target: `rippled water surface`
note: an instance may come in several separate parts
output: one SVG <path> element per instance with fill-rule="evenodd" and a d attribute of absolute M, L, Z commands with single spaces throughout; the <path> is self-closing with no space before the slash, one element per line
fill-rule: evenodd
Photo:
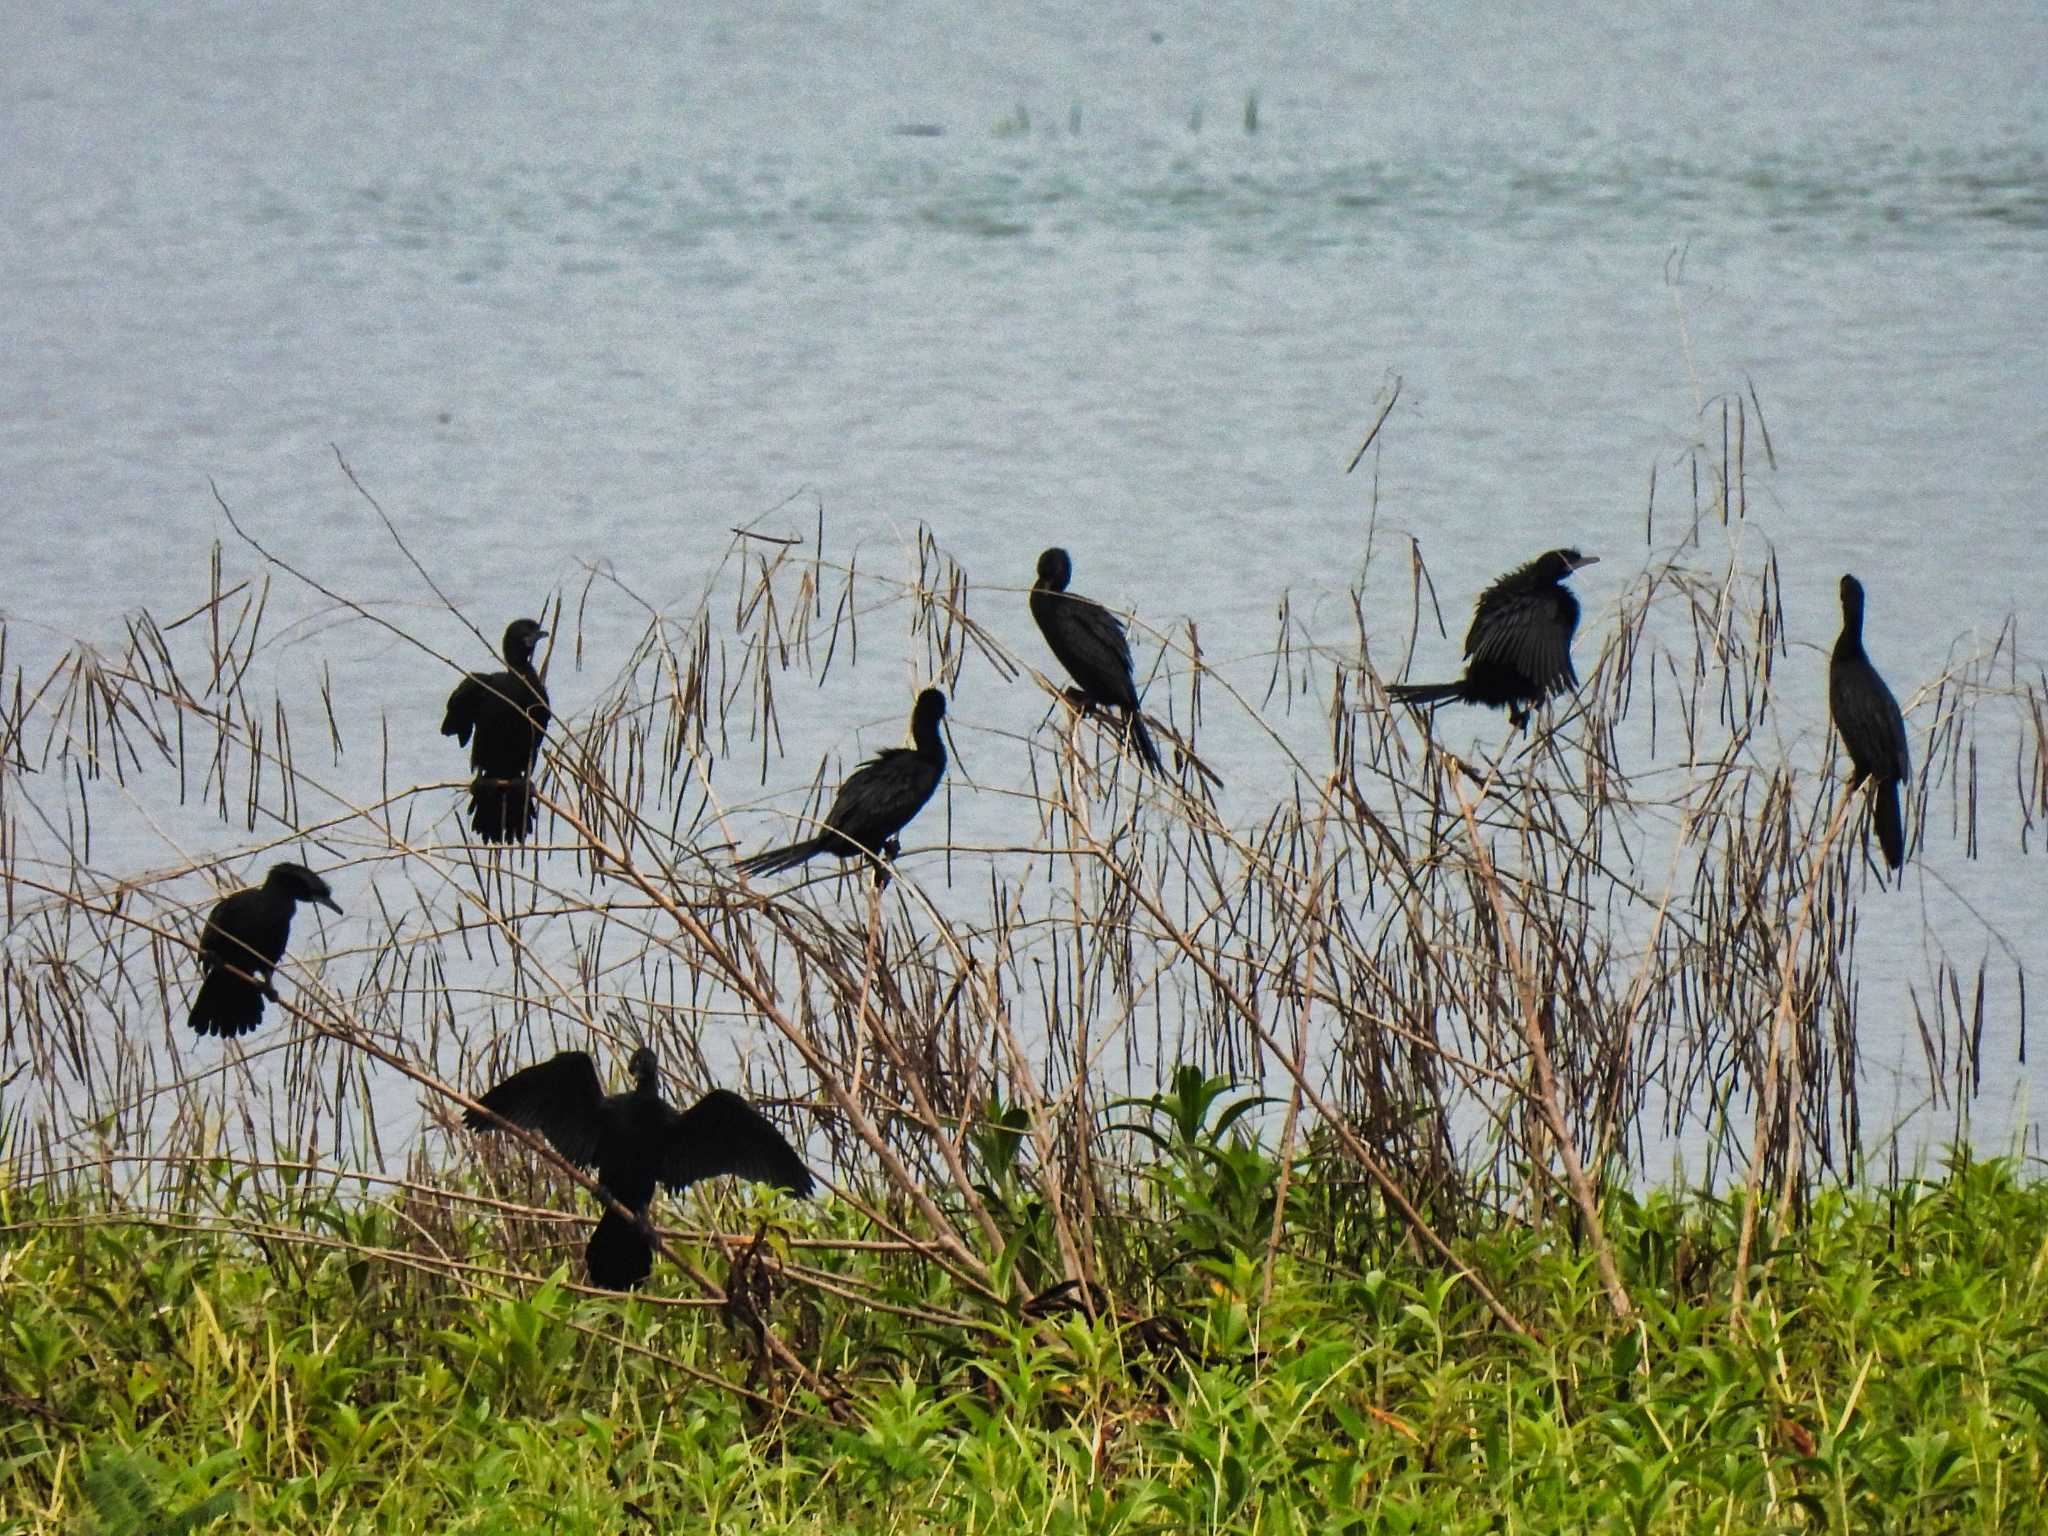
<path fill-rule="evenodd" d="M 1086 589 L 1164 628 L 1193 616 L 1218 667 L 1262 688 L 1281 594 L 1343 638 L 1376 487 L 1378 540 L 1416 536 L 1453 614 L 1491 575 L 1552 544 L 1576 543 L 1607 557 L 1583 579 L 1589 638 L 1643 560 L 1651 469 L 1675 476 L 1730 394 L 1756 392 L 1779 463 L 1752 483 L 1752 533 L 1778 549 L 1797 665 L 1819 682 L 1843 569 L 1871 589 L 1873 651 L 1903 698 L 2019 613 L 2022 653 L 2039 658 L 2048 377 L 2048 15 L 2035 6 L 1632 6 L 1606 17 L 1505 18 L 1495 7 L 1235 8 L 980 7 L 940 24 L 916 6 L 234 6 L 17 6 L 0 59 L 0 469 L 9 535 L 0 588 L 14 665 L 76 638 L 115 641 L 123 613 L 194 607 L 225 524 L 209 481 L 264 541 L 452 652 L 466 643 L 336 469 L 338 446 L 451 594 L 488 631 L 607 565 L 656 607 L 693 603 L 731 528 L 801 495 L 789 531 L 808 532 L 822 500 L 832 555 L 895 568 L 922 522 L 986 585 L 1022 587 L 1043 544 L 1071 546 Z M 1941 881 L 1866 919 L 1864 952 L 1901 958 L 1870 1019 L 1908 1054 L 1911 981 L 1930 907 L 1984 907 L 2038 977 L 2048 887 L 2025 859 L 1971 863 L 1944 837 Z M 355 732 L 430 715 L 446 685 L 400 644 L 296 589 L 278 594 L 301 681 L 331 663 Z M 806 764 L 831 741 L 892 739 L 909 679 L 807 704 Z M 230 839 L 198 805 L 166 808 L 98 859 L 112 869 L 162 866 Z M 584 672 L 557 659 L 557 699 L 609 679 L 645 614 L 607 587 L 587 611 Z M 965 736 L 1032 729 L 1042 702 L 967 679 L 957 709 Z M 1342 471 L 1395 378 L 1402 390 L 1368 474 Z M 1367 598 L 1407 615 L 1405 550 L 1367 572 Z M 394 774 L 446 775 L 429 722 L 416 749 L 395 729 Z M 981 613 L 1030 644 L 1020 599 L 989 592 Z M 1255 818 L 1265 807 L 1236 774 L 1225 812 Z"/>

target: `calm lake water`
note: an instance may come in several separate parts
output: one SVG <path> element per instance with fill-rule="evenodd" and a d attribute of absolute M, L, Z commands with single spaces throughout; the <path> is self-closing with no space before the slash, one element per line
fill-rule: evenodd
<path fill-rule="evenodd" d="M 1027 586 L 1034 556 L 1059 541 L 1075 552 L 1078 588 L 1165 627 L 1198 619 L 1212 663 L 1262 692 L 1282 594 L 1345 635 L 1374 480 L 1343 473 L 1385 390 L 1402 391 L 1370 467 L 1377 475 L 1377 537 L 1420 539 L 1456 635 L 1472 592 L 1510 564 L 1570 542 L 1606 557 L 1582 579 L 1589 656 L 1645 546 L 1652 468 L 1679 475 L 1688 443 L 1718 434 L 1718 399 L 1755 387 L 1779 455 L 1775 473 L 1752 464 L 1752 536 L 1776 546 L 1798 665 L 1816 701 L 1812 732 L 1785 749 L 1816 760 L 1836 580 L 1854 569 L 1872 594 L 1871 650 L 1903 699 L 2019 615 L 2021 653 L 2038 669 L 2045 587 L 2041 467 L 2048 460 L 2048 12 L 2033 4 L 1800 8 L 1652 3 L 1536 19 L 1486 6 L 13 5 L 0 52 L 0 483 L 9 557 L 0 564 L 10 664 L 29 668 L 75 639 L 115 643 L 133 611 L 181 614 L 201 601 L 221 538 L 237 572 L 255 564 L 227 531 L 210 480 L 259 538 L 444 650 L 476 655 L 334 465 L 339 446 L 455 600 L 492 636 L 602 565 L 659 608 L 692 606 L 731 529 L 801 495 L 777 531 L 809 533 L 817 498 L 828 516 L 828 553 L 899 570 L 920 523 L 965 562 L 976 581 Z M 1865 918 L 1865 1052 L 1874 1072 L 1917 1060 L 1907 986 L 1925 985 L 1929 930 L 1995 960 L 1986 1056 L 2001 1065 L 1976 1122 L 1980 1141 L 2003 1146 L 2042 1073 L 2018 1061 L 2014 956 L 2039 981 L 2048 885 L 2011 836 L 1974 864 L 1946 827 L 1930 827 L 1924 863 L 1938 871 Z M 299 588 L 280 587 L 273 623 L 299 632 L 288 676 L 318 673 L 380 704 L 394 724 L 393 774 L 452 773 L 431 730 L 446 678 L 415 653 Z M 809 701 L 782 780 L 807 775 L 821 752 L 895 740 L 915 654 Z M 1001 778 L 1002 737 L 1030 730 L 1043 701 L 1027 688 L 997 690 L 991 673 L 964 678 L 955 722 L 978 777 Z M 193 804 L 101 839 L 94 861 L 110 871 L 160 868 L 235 837 Z M 566 711 L 612 676 L 645 615 L 602 587 L 584 618 L 585 659 L 556 658 L 554 688 Z M 1383 558 L 1366 577 L 1391 612 L 1407 615 L 1405 563 Z M 1020 598 L 991 592 L 980 615 L 1032 645 Z M 1883 1122 L 1923 1090 L 1877 1077 L 1866 1103 Z M 1254 823 L 1271 803 L 1234 773 L 1224 809 Z M 358 740 L 378 732 L 379 704 L 342 721 Z"/>

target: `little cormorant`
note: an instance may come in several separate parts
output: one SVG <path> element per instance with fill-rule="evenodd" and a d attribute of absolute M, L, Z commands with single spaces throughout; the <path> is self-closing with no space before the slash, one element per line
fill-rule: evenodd
<path fill-rule="evenodd" d="M 1575 571 L 1598 560 L 1575 549 L 1553 550 L 1501 577 L 1481 594 L 1464 643 L 1465 675 L 1456 681 L 1436 684 L 1394 684 L 1388 690 L 1393 701 L 1418 705 L 1457 701 L 1507 708 L 1514 728 L 1524 727 L 1533 708 L 1577 685 L 1569 650 L 1581 611 L 1574 595 L 1561 584 Z"/>
<path fill-rule="evenodd" d="M 531 779 L 551 716 L 547 691 L 531 659 L 536 645 L 547 633 L 536 620 L 521 618 L 511 623 L 503 635 L 502 652 L 509 671 L 467 674 L 449 697 L 440 733 L 470 747 L 474 778 L 470 790 L 470 827 L 487 843 L 523 842 L 538 822 Z"/>
<path fill-rule="evenodd" d="M 324 879 L 299 863 L 282 862 L 270 868 L 261 886 L 237 891 L 221 899 L 211 911 L 199 942 L 203 979 L 190 1011 L 190 1026 L 201 1035 L 238 1036 L 258 1027 L 266 999 L 276 997 L 271 976 L 283 957 L 297 903 L 312 902 L 342 913 Z"/>
<path fill-rule="evenodd" d="M 478 1098 L 486 1112 L 465 1111 L 464 1123 L 474 1131 L 497 1129 L 500 1120 L 540 1134 L 568 1161 L 592 1172 L 609 1196 L 641 1220 L 629 1221 L 608 1207 L 586 1246 L 586 1264 L 591 1284 L 620 1291 L 639 1285 L 651 1271 L 654 1248 L 642 1226 L 658 1184 L 678 1194 L 700 1179 L 731 1174 L 808 1197 L 815 1182 L 798 1154 L 772 1124 L 739 1095 L 722 1089 L 709 1092 L 687 1111 L 678 1112 L 661 1099 L 655 1054 L 644 1046 L 635 1050 L 628 1063 L 634 1086 L 622 1093 L 605 1095 L 590 1055 L 573 1049 L 516 1072 Z"/>

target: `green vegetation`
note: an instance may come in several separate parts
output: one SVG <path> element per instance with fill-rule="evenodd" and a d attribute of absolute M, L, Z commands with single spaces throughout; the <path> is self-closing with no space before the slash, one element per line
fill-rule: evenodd
<path fill-rule="evenodd" d="M 675 1302 L 667 1266 L 648 1295 L 618 1300 L 519 1272 L 509 1223 L 230 1178 L 228 1203 L 147 1212 L 19 1187 L 0 1202 L 0 1530 L 223 1530 L 947 1532 L 2048 1531 L 2048 1187 L 2008 1163 L 1976 1163 L 1879 1193 L 1819 1193 L 1786 1240 L 1760 1252 L 1741 1321 L 1729 1309 L 1738 1213 L 1721 1199 L 1607 1196 L 1602 1216 L 1637 1317 L 1616 1322 L 1589 1252 L 1570 1246 L 1562 1222 L 1465 1232 L 1459 1251 L 1538 1337 L 1502 1328 L 1463 1281 L 1401 1240 L 1340 1158 L 1319 1153 L 1293 1170 L 1284 1237 L 1265 1272 L 1278 1163 L 1246 1139 L 1154 1113 L 1159 1161 L 1139 1170 L 1139 1206 L 1098 1227 L 1105 1270 L 1122 1276 L 1116 1303 L 1059 1289 L 1003 1318 L 914 1251 L 882 1244 L 846 1201 L 727 1208 L 776 1255 L 735 1277 L 735 1243 L 677 1249 L 752 1303 L 746 1313 Z M 1001 1125 L 980 1139 L 1014 1274 L 1037 1265 L 1043 1214 L 1006 1168 Z M 791 1345 L 812 1383 L 758 1353 L 762 1320 Z M 554 1225 L 530 1255 L 541 1263 L 573 1254 L 581 1229 Z"/>
<path fill-rule="evenodd" d="M 423 639 L 400 684 L 427 718 L 372 726 L 287 684 L 335 589 L 265 553 L 218 565 L 204 605 L 12 679 L 0 737 L 0 862 L 10 920 L 0 977 L 0 1531 L 1176 1532 L 1938 1532 L 2048 1530 L 2048 1349 L 2041 1345 L 2048 1189 L 2019 1161 L 1875 1187 L 1864 1162 L 1961 1123 L 2009 1045 L 2025 1061 L 2025 970 L 2007 937 L 1941 869 L 1999 835 L 2031 848 L 2048 813 L 2048 703 L 2005 629 L 1907 700 L 1921 752 L 1904 892 L 1869 862 L 1864 808 L 1811 728 L 1818 683 L 1747 495 L 1745 397 L 1728 396 L 1688 475 L 1652 480 L 1648 552 L 1581 639 L 1582 687 L 1527 732 L 1451 733 L 1387 702 L 1437 607 L 1415 545 L 1402 616 L 1384 576 L 1282 597 L 1271 653 L 1211 665 L 1192 622 L 1142 630 L 1148 723 L 1172 772 L 1143 772 L 1008 636 L 1028 622 L 1010 569 L 979 582 L 923 528 L 895 571 L 830 562 L 816 533 L 739 530 L 691 609 L 653 613 L 637 646 L 579 618 L 609 579 L 542 612 L 559 648 L 536 841 L 517 851 L 476 846 L 446 759 L 415 754 L 460 663 Z M 704 1188 L 656 1212 L 716 1229 L 665 1237 L 650 1293 L 600 1296 L 576 1283 L 595 1201 L 543 1147 L 460 1131 L 471 1093 L 564 1046 L 592 1052 L 608 1081 L 642 1044 L 673 1065 L 672 1096 L 730 1087 L 759 1102 L 833 1192 L 818 1202 Z M 900 720 L 904 667 L 954 697 L 960 763 L 891 880 L 742 880 L 731 858 L 777 837 L 860 740 L 807 720 L 812 689 Z M 195 941 L 220 892 L 285 856 L 314 861 L 351 915 L 301 927 L 260 1032 L 222 1048 L 190 1041 Z M 140 860 L 174 787 L 206 803 L 238 847 Z M 1866 1043 L 1934 1112 L 1872 1133 Z M 395 637 L 414 611 L 341 599 Z M 1679 1154 L 1698 1193 L 1653 1192 Z M 312 591 L 275 645 L 265 622 Z M 879 655 L 886 683 L 842 674 Z"/>

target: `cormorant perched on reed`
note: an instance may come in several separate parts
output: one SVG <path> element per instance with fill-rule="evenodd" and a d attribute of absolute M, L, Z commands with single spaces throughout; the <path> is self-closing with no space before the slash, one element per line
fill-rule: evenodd
<path fill-rule="evenodd" d="M 816 836 L 739 861 L 737 868 L 750 875 L 772 874 L 794 867 L 823 852 L 842 860 L 862 856 L 875 859 L 878 876 L 886 874 L 881 859 L 893 860 L 899 851 L 897 836 L 930 798 L 944 774 L 947 758 L 939 726 L 947 708 L 944 694 L 938 688 L 926 688 L 915 701 L 910 727 L 914 747 L 888 747 L 860 766 L 844 780 Z"/>
<path fill-rule="evenodd" d="M 1124 624 L 1097 602 L 1067 591 L 1072 569 L 1068 551 L 1054 546 L 1041 553 L 1037 565 L 1037 577 L 1029 597 L 1029 609 L 1053 653 L 1076 684 L 1067 697 L 1085 712 L 1113 709 L 1122 712 L 1126 734 L 1146 767 L 1163 776 L 1165 771 L 1154 742 L 1142 718 L 1135 686 L 1133 662 Z"/>
<path fill-rule="evenodd" d="M 271 977 L 283 957 L 297 903 L 314 902 L 342 914 L 325 880 L 299 863 L 282 862 L 270 868 L 261 886 L 233 892 L 216 903 L 203 930 L 199 948 L 204 975 L 190 1012 L 190 1026 L 201 1035 L 238 1036 L 256 1028 L 261 1021 L 265 1000 L 276 996 Z"/>
<path fill-rule="evenodd" d="M 500 1120 L 539 1133 L 568 1161 L 593 1172 L 608 1195 L 644 1221 L 658 1184 L 679 1193 L 700 1179 L 729 1174 L 776 1186 L 802 1197 L 811 1194 L 814 1180 L 797 1153 L 769 1121 L 736 1093 L 714 1089 L 687 1111 L 677 1112 L 660 1095 L 655 1054 L 644 1046 L 634 1051 L 628 1064 L 634 1087 L 616 1095 L 605 1096 L 591 1056 L 570 1050 L 518 1071 L 482 1095 L 478 1102 L 492 1113 L 465 1111 L 464 1122 L 472 1130 L 496 1129 Z M 641 1225 L 607 1208 L 587 1245 L 586 1262 L 591 1284 L 617 1291 L 636 1287 L 652 1270 L 653 1247 Z"/>
<path fill-rule="evenodd" d="M 449 697 L 440 733 L 470 747 L 474 779 L 470 788 L 470 826 L 476 835 L 488 843 L 524 842 L 538 821 L 531 779 L 551 716 L 546 688 L 532 662 L 533 650 L 547 633 L 535 619 L 513 620 L 504 633 L 502 652 L 508 671 L 468 674 Z"/>
<path fill-rule="evenodd" d="M 1501 577 L 1481 594 L 1464 643 L 1465 673 L 1458 681 L 1436 684 L 1394 684 L 1388 690 L 1393 701 L 1419 705 L 1458 701 L 1507 708 L 1515 729 L 1524 727 L 1533 708 L 1577 685 L 1569 650 L 1580 615 L 1578 601 L 1562 583 L 1575 571 L 1598 560 L 1575 549 L 1553 550 Z"/>
<path fill-rule="evenodd" d="M 1831 716 L 1854 766 L 1848 787 L 1852 793 L 1867 779 L 1875 782 L 1873 820 L 1888 867 L 1901 869 L 1906 852 L 1901 787 L 1911 775 L 1909 746 L 1900 706 L 1870 660 L 1863 646 L 1864 590 L 1855 576 L 1844 574 L 1839 585 L 1843 625 L 1830 657 L 1829 696 Z"/>

